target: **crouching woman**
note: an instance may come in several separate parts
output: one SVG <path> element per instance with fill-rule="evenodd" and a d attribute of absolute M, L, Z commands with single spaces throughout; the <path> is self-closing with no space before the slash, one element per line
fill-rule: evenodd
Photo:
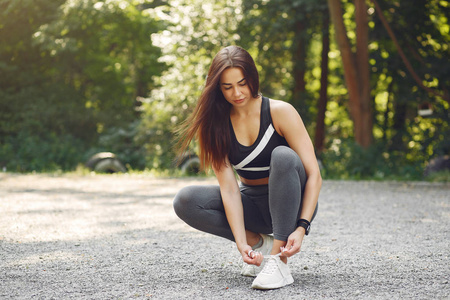
<path fill-rule="evenodd" d="M 258 289 L 274 289 L 290 284 L 294 281 L 287 263 L 289 258 L 300 251 L 304 236 L 308 235 L 311 223 L 317 213 L 319 193 L 322 181 L 311 140 L 299 114 L 290 104 L 262 96 L 259 90 L 259 76 L 254 62 L 248 51 L 236 46 L 228 46 L 217 53 L 213 60 L 208 73 L 206 84 L 192 114 L 181 129 L 180 149 L 184 152 L 194 138 L 198 143 L 201 163 L 204 168 L 212 167 L 218 181 L 219 186 L 188 186 L 179 191 L 174 200 L 174 210 L 181 219 L 194 228 L 235 242 L 243 260 L 241 275 L 255 276 L 252 287 Z"/>

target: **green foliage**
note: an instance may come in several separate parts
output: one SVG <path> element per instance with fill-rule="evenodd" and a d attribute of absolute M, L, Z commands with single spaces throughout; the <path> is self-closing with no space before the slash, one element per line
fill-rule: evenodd
<path fill-rule="evenodd" d="M 159 75 L 164 66 L 156 60 L 160 57 L 160 49 L 152 45 L 150 35 L 162 27 L 151 18 L 140 11 L 128 1 L 109 1 L 105 2 L 91 1 L 70 1 L 61 7 L 61 14 L 55 22 L 43 25 L 34 35 L 34 41 L 42 50 L 56 62 L 62 71 L 57 74 L 64 84 L 70 86 L 83 97 L 85 107 L 92 111 L 95 119 L 98 133 L 104 128 L 126 125 L 136 118 L 135 107 L 139 105 L 136 98 L 145 96 L 153 87 L 152 76 Z"/>
<path fill-rule="evenodd" d="M 113 152 L 121 162 L 125 164 L 128 169 L 133 169 L 142 170 L 146 168 L 146 153 L 145 148 L 146 140 L 139 139 L 138 130 L 141 121 L 138 120 L 131 123 L 126 127 L 122 128 L 113 127 L 101 134 L 97 147 L 91 148 L 88 153 L 89 157 L 99 152 Z"/>
<path fill-rule="evenodd" d="M 69 170 L 98 151 L 112 151 L 133 170 L 151 169 L 164 175 L 174 166 L 173 131 L 187 116 L 198 99 L 212 58 L 220 48 L 233 44 L 245 47 L 254 57 L 259 69 L 263 94 L 290 102 L 298 109 L 312 137 L 319 89 L 322 24 L 327 15 L 326 1 L 300 0 L 243 1 L 239 0 L 202 1 L 198 0 L 140 1 L 130 0 L 0 0 L 0 166 L 14 171 Z M 434 156 L 450 154 L 449 102 L 435 94 L 446 94 L 450 85 L 450 42 L 448 1 L 420 0 L 415 2 L 378 0 L 412 67 L 432 93 L 421 88 L 410 74 L 373 8 L 369 6 L 371 88 L 373 101 L 375 143 L 365 151 L 352 142 L 352 122 L 348 114 L 348 100 L 339 53 L 333 40 L 329 51 L 328 104 L 325 122 L 327 149 L 322 155 L 325 178 L 420 179 L 425 162 Z M 355 39 L 354 6 L 352 1 L 343 1 L 345 22 L 351 41 Z M 427 103 L 434 112 L 430 117 L 418 116 L 417 109 Z M 299 91 L 303 71 L 305 80 L 304 89 Z M 302 57 L 298 51 L 306 51 Z"/>
<path fill-rule="evenodd" d="M 397 179 L 418 180 L 422 178 L 423 170 L 423 165 L 419 160 L 410 162 L 402 152 L 394 151 L 388 152 L 385 144 L 380 143 L 372 145 L 369 149 L 364 149 L 357 144 L 351 139 L 344 139 L 342 140 L 335 140 L 333 144 L 329 145 L 328 150 L 322 153 L 320 157 L 324 166 L 322 172 L 322 176 L 326 179 L 376 179 L 380 180 L 387 179 Z"/>
<path fill-rule="evenodd" d="M 278 0 L 270 1 L 243 1 L 243 7 L 244 15 L 238 31 L 241 36 L 241 44 L 251 52 L 260 68 L 261 88 L 263 94 L 290 102 L 300 113 L 308 125 L 312 122 L 312 115 L 316 110 L 316 102 L 313 100 L 318 98 L 318 85 L 310 84 L 316 79 L 311 71 L 320 65 L 320 49 L 314 42 L 320 35 L 321 25 L 327 13 L 326 1 L 299 0 L 295 1 Z M 309 86 L 305 91 L 301 85 L 303 80 L 301 73 L 305 73 Z"/>
<path fill-rule="evenodd" d="M 83 158 L 82 154 L 85 149 L 82 141 L 69 135 L 45 134 L 38 136 L 24 132 L 20 132 L 17 136 L 13 137 L 12 136 L 6 137 L 5 141 L 0 147 L 0 167 L 4 168 L 9 171 L 18 172 L 45 171 L 54 171 L 61 170 L 65 171 L 74 169 Z"/>
<path fill-rule="evenodd" d="M 448 87 L 450 83 L 450 49 L 449 45 L 450 37 L 448 22 L 448 1 L 430 1 L 420 0 L 411 5 L 406 1 L 393 2 L 379 1 L 385 16 L 390 24 L 399 41 L 399 45 L 423 85 L 435 92 L 432 93 L 419 86 L 410 71 L 405 66 L 393 42 L 379 19 L 374 15 L 370 24 L 372 28 L 369 48 L 372 49 L 370 62 L 372 71 L 373 95 L 375 99 L 375 137 L 383 139 L 390 144 L 390 150 L 404 150 L 406 155 L 413 156 L 420 155 L 425 161 L 434 156 L 450 152 L 447 139 L 449 131 L 449 102 L 444 100 L 440 95 L 448 94 Z M 418 108 L 425 104 L 433 110 L 432 118 L 422 118 L 417 115 Z"/>
<path fill-rule="evenodd" d="M 352 143 L 346 127 L 350 120 L 341 113 L 345 105 L 346 90 L 339 96 L 334 89 L 330 94 L 326 121 L 329 147 L 323 156 L 327 176 L 350 178 L 390 178 L 421 179 L 424 165 L 433 157 L 450 153 L 448 137 L 450 133 L 449 116 L 449 102 L 436 94 L 448 95 L 450 56 L 448 21 L 448 1 L 418 1 L 413 5 L 406 1 L 378 1 L 382 7 L 384 14 L 397 37 L 400 46 L 418 76 L 423 79 L 423 84 L 436 93 L 431 93 L 420 87 L 404 64 L 395 45 L 382 24 L 373 8 L 369 8 L 370 45 L 369 43 L 374 119 L 374 144 L 367 150 L 361 149 Z M 354 39 L 354 24 L 352 18 L 352 4 L 348 1 L 344 17 L 350 39 Z M 428 117 L 418 116 L 418 108 L 427 103 L 434 113 Z M 331 73 L 329 80 L 335 88 L 343 89 L 337 85 L 335 74 Z M 339 67 L 336 72 L 342 72 Z M 330 65 L 335 63 L 331 60 Z"/>
<path fill-rule="evenodd" d="M 445 170 L 447 171 L 442 171 L 436 172 L 432 174 L 426 178 L 427 181 L 436 182 L 450 182 L 450 170 Z"/>
<path fill-rule="evenodd" d="M 57 153 L 41 155 L 39 151 L 59 151 L 58 145 L 49 145 L 70 137 L 84 145 L 80 149 L 74 141 L 72 149 L 79 151 L 88 147 L 97 148 L 100 133 L 127 126 L 139 118 L 140 97 L 146 96 L 155 86 L 153 78 L 161 73 L 165 65 L 157 60 L 161 55 L 160 49 L 152 44 L 151 35 L 163 28 L 163 22 L 154 18 L 135 1 L 97 1 L 89 0 L 55 1 L 46 0 L 32 1 L 11 1 L 5 0 L 0 2 L 0 144 L 2 149 L 15 149 L 16 159 L 8 162 L 10 169 L 25 170 L 41 170 L 52 169 L 54 165 L 64 169 L 74 165 L 69 158 L 67 164 L 61 161 Z M 29 157 L 33 152 L 37 155 L 35 164 Z M 25 142 L 16 146 L 22 149 L 16 149 L 10 143 Z M 30 166 L 23 165 L 24 161 L 30 161 Z M 39 149 L 31 151 L 31 144 Z"/>
<path fill-rule="evenodd" d="M 175 155 L 173 147 L 173 132 L 175 128 L 176 115 L 180 113 L 180 112 L 176 110 L 174 105 L 165 102 L 160 100 L 156 100 L 145 104 L 145 106 L 151 114 L 146 113 L 143 117 L 142 121 L 138 129 L 137 138 L 138 139 L 145 142 L 144 148 L 146 165 L 149 168 L 160 169 L 172 169 L 175 165 Z"/>
<path fill-rule="evenodd" d="M 207 2 L 199 0 L 180 0 L 173 3 L 173 5 L 157 9 L 156 14 L 164 19 L 177 20 L 160 33 L 153 35 L 154 42 L 163 49 L 163 60 L 172 66 L 157 79 L 158 88 L 153 90 L 148 98 L 143 100 L 143 109 L 142 122 L 139 128 L 138 139 L 146 141 L 145 146 L 147 167 L 161 169 L 174 167 L 175 153 L 173 146 L 174 135 L 173 130 L 187 117 L 200 95 L 212 58 L 220 48 L 236 43 L 239 36 L 233 33 L 240 18 L 236 1 L 221 1 Z"/>

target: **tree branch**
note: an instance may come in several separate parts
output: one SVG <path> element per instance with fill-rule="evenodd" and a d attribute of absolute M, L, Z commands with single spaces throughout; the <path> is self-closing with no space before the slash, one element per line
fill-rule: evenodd
<path fill-rule="evenodd" d="M 444 99 L 450 102 L 450 98 L 444 94 L 440 94 L 440 93 L 424 85 L 421 79 L 418 75 L 414 70 L 411 64 L 400 46 L 396 37 L 389 24 L 385 18 L 383 13 L 377 1 L 378 0 L 371 0 L 375 6 L 376 11 L 380 19 L 388 33 L 394 44 L 401 58 L 407 69 L 413 78 L 420 87 L 426 91 Z"/>

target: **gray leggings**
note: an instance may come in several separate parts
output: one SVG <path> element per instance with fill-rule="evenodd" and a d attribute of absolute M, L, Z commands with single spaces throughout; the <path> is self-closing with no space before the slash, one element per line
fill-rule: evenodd
<path fill-rule="evenodd" d="M 296 152 L 285 146 L 279 146 L 273 150 L 271 157 L 269 181 L 268 185 L 251 186 L 243 184 L 240 185 L 241 196 L 244 213 L 245 228 L 252 232 L 268 234 L 273 233 L 276 240 L 287 241 L 288 237 L 296 228 L 296 223 L 301 213 L 303 193 L 307 178 L 302 162 Z M 226 217 L 219 186 L 215 185 L 204 186 L 189 186 L 182 189 L 176 195 L 173 203 L 176 214 L 186 223 L 196 229 L 235 241 Z M 315 217 L 318 207 L 316 207 L 313 218 Z"/>

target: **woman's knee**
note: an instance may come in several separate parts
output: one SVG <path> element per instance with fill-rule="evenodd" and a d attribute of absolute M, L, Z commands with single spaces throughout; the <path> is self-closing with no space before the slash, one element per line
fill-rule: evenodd
<path fill-rule="evenodd" d="M 173 203 L 174 210 L 179 217 L 181 217 L 182 216 L 184 212 L 189 211 L 189 204 L 192 203 L 194 193 L 192 191 L 191 187 L 184 187 L 178 192 L 174 198 Z"/>
<path fill-rule="evenodd" d="M 295 151 L 290 148 L 286 146 L 278 146 L 272 151 L 271 160 L 271 169 L 275 168 L 277 169 L 284 170 L 298 166 L 301 162 L 299 157 Z"/>

